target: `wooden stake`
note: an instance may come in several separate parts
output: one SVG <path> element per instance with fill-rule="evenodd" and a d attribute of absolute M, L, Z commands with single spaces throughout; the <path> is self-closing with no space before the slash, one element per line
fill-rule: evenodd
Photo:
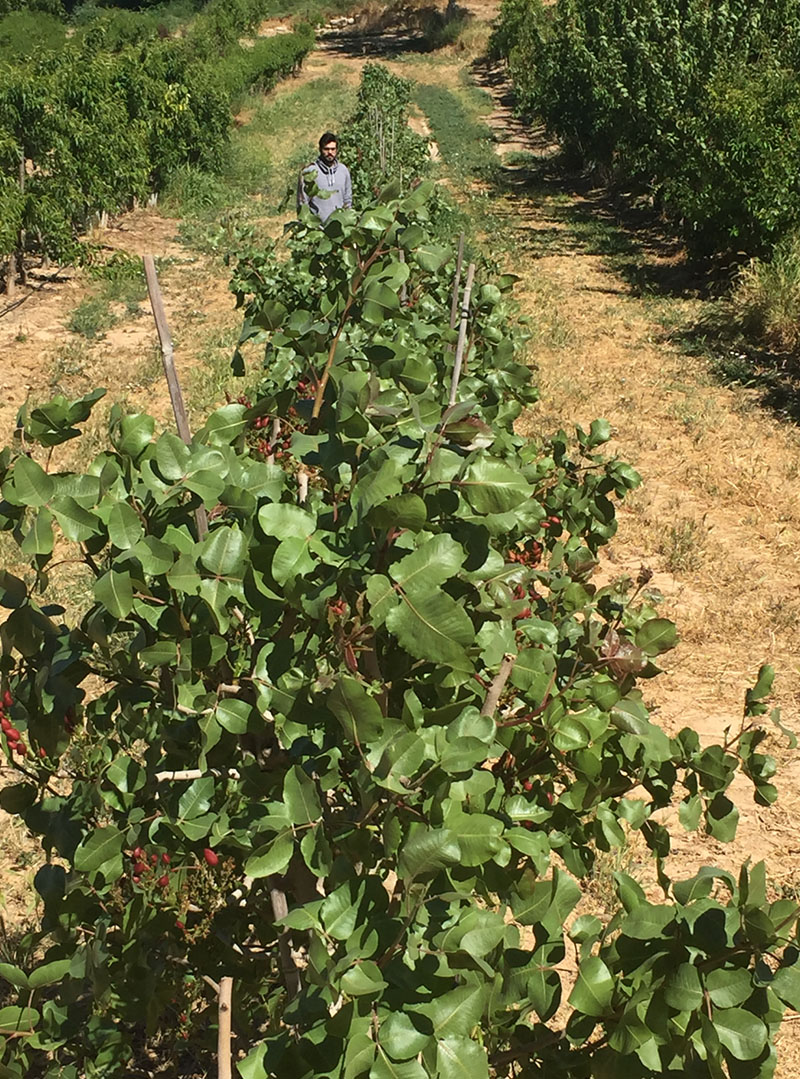
<path fill-rule="evenodd" d="M 22 284 L 27 285 L 27 273 L 25 263 L 26 231 L 21 228 L 19 236 L 18 268 L 20 275 Z M 19 189 L 21 194 L 24 194 L 26 177 L 25 160 L 24 154 L 21 153 L 19 163 Z"/>
<path fill-rule="evenodd" d="M 471 293 L 476 268 L 474 263 L 469 264 L 463 298 L 458 340 L 455 357 L 449 404 L 452 407 L 456 402 L 457 391 L 461 373 L 465 345 Z"/>
<path fill-rule="evenodd" d="M 218 1002 L 218 1079 L 231 1079 L 232 1075 L 231 1058 L 231 1009 L 233 978 L 228 976 L 220 978 Z"/>
<path fill-rule="evenodd" d="M 143 261 L 149 297 L 158 333 L 162 357 L 162 364 L 167 381 L 174 414 L 179 435 L 186 445 L 191 444 L 192 439 L 182 393 L 174 361 L 174 349 L 167 321 L 153 256 L 145 254 Z M 208 519 L 205 507 L 200 505 L 195 512 L 199 540 L 208 533 Z"/>
<path fill-rule="evenodd" d="M 517 658 L 516 654 L 506 653 L 503 658 L 500 668 L 489 688 L 483 705 L 480 711 L 481 716 L 493 716 L 495 712 L 501 695 Z"/>
<path fill-rule="evenodd" d="M 400 302 L 401 306 L 406 306 L 407 300 L 407 291 L 406 282 L 403 282 L 400 293 Z M 405 253 L 403 249 L 399 247 L 398 252 L 398 258 L 401 263 L 405 263 Z"/>
<path fill-rule="evenodd" d="M 300 973 L 291 951 L 288 931 L 284 929 L 278 929 L 278 936 L 279 956 L 286 989 L 289 999 L 294 998 L 300 991 L 301 986 Z M 277 875 L 271 875 L 268 880 L 273 917 L 276 922 L 285 917 L 288 912 L 288 905 L 281 878 Z"/>
<path fill-rule="evenodd" d="M 463 262 L 465 237 L 463 231 L 460 235 L 457 256 L 455 276 L 452 295 L 450 322 L 450 328 L 454 329 L 457 323 L 458 309 L 458 300 Z"/>

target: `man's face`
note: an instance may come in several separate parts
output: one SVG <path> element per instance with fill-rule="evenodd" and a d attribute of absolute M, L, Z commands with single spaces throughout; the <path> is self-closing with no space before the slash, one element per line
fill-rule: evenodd
<path fill-rule="evenodd" d="M 321 147 L 321 152 L 323 160 L 329 163 L 335 161 L 337 154 L 337 144 L 334 140 L 330 142 L 326 143 Z"/>

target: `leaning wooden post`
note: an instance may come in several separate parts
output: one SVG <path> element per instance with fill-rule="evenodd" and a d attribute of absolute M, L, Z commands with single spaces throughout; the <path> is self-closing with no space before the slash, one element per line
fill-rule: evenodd
<path fill-rule="evenodd" d="M 220 979 L 218 1001 L 218 1079 L 231 1079 L 232 1075 L 231 1058 L 231 1012 L 233 979 L 229 976 L 225 976 Z"/>
<path fill-rule="evenodd" d="M 179 435 L 186 445 L 190 445 L 192 439 L 182 393 L 174 362 L 174 349 L 167 321 L 153 256 L 144 254 L 143 260 L 148 292 L 159 338 L 164 372 L 167 380 L 173 410 Z M 199 540 L 203 538 L 208 531 L 208 519 L 205 507 L 200 505 L 195 512 Z"/>
<path fill-rule="evenodd" d="M 407 302 L 407 290 L 406 283 L 405 280 L 401 286 L 400 295 L 400 302 L 401 306 L 406 306 Z M 398 252 L 398 257 L 400 262 L 404 264 L 405 262 L 405 253 L 403 249 L 399 247 Z"/>
<path fill-rule="evenodd" d="M 475 263 L 470 263 L 468 269 L 462 304 L 458 341 L 456 350 L 449 402 L 452 407 L 456 402 L 457 391 L 461 373 L 467 329 L 471 293 L 475 271 Z"/>
<path fill-rule="evenodd" d="M 458 299 L 463 261 L 465 237 L 463 231 L 460 235 L 457 255 L 455 276 L 452 294 L 450 321 L 450 328 L 455 329 L 457 323 L 458 309 Z"/>
<path fill-rule="evenodd" d="M 27 239 L 24 227 L 19 233 L 19 245 L 18 264 L 17 268 L 20 274 L 22 284 L 27 285 L 27 275 L 25 263 L 25 251 Z M 25 159 L 24 152 L 20 154 L 19 167 L 19 186 L 20 194 L 24 197 L 26 177 Z"/>

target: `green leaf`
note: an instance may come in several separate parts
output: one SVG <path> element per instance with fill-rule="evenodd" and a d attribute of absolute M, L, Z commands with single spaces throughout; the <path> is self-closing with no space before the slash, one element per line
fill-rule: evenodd
<path fill-rule="evenodd" d="M 133 605 L 133 587 L 130 573 L 111 570 L 94 582 L 93 591 L 96 600 L 104 606 L 112 616 L 118 619 L 125 619 L 131 612 Z"/>
<path fill-rule="evenodd" d="M 363 295 L 362 318 L 365 323 L 372 325 L 381 325 L 386 319 L 391 318 L 399 308 L 399 296 L 397 292 L 381 282 L 372 280 L 367 283 Z"/>
<path fill-rule="evenodd" d="M 29 987 L 34 990 L 61 982 L 67 975 L 72 963 L 72 958 L 67 958 L 40 965 L 29 974 Z"/>
<path fill-rule="evenodd" d="M 0 965 L 0 978 L 8 982 L 16 988 L 23 989 L 29 989 L 29 984 L 28 977 L 22 970 L 11 964 L 3 962 Z"/>
<path fill-rule="evenodd" d="M 177 659 L 177 646 L 175 642 L 164 640 L 143 648 L 137 653 L 139 661 L 143 666 L 152 668 L 157 666 L 174 665 Z"/>
<path fill-rule="evenodd" d="M 373 507 L 369 514 L 369 520 L 377 527 L 386 529 L 393 527 L 407 529 L 413 532 L 419 532 L 424 528 L 427 520 L 427 511 L 425 503 L 417 494 L 401 494 L 389 499 L 382 503 Z"/>
<path fill-rule="evenodd" d="M 100 524 L 98 518 L 83 507 L 71 496 L 61 496 L 54 499 L 51 504 L 54 515 L 65 537 L 73 542 L 80 543 L 84 542 L 100 531 Z"/>
<path fill-rule="evenodd" d="M 109 515 L 107 526 L 110 540 L 113 545 L 123 550 L 132 548 L 144 535 L 144 529 L 140 517 L 128 503 L 118 502 L 112 508 Z"/>
<path fill-rule="evenodd" d="M 488 1079 L 489 1073 L 487 1051 L 470 1038 L 449 1036 L 440 1040 L 437 1045 L 437 1069 L 438 1079 Z"/>
<path fill-rule="evenodd" d="M 257 849 L 247 860 L 245 864 L 245 873 L 255 879 L 284 872 L 290 861 L 294 850 L 294 838 L 290 828 L 279 834 L 273 840 Z"/>
<path fill-rule="evenodd" d="M 715 1010 L 713 1017 L 714 1027 L 721 1043 L 729 1052 L 733 1058 L 740 1061 L 753 1060 L 760 1056 L 768 1041 L 768 1029 L 765 1023 L 753 1013 L 738 1007 Z"/>
<path fill-rule="evenodd" d="M 573 879 L 558 869 L 554 869 L 551 880 L 535 881 L 530 888 L 521 888 L 519 895 L 512 897 L 512 909 L 516 920 L 524 925 L 533 925 L 540 922 L 563 927 L 568 916 L 577 904 L 581 896 L 580 889 Z"/>
<path fill-rule="evenodd" d="M 455 482 L 464 492 L 474 510 L 481 514 L 503 513 L 513 509 L 534 494 L 533 489 L 521 473 L 516 472 L 504 463 L 482 455 L 467 470 L 463 477 Z"/>
<path fill-rule="evenodd" d="M 74 867 L 78 872 L 93 873 L 103 867 L 105 879 L 113 879 L 115 869 L 117 878 L 122 874 L 122 860 L 121 853 L 124 842 L 124 834 L 114 826 L 99 827 L 77 847 L 74 856 Z"/>
<path fill-rule="evenodd" d="M 427 828 L 420 825 L 401 848 L 398 866 L 398 875 L 404 878 L 415 878 L 433 873 L 446 866 L 455 864 L 459 861 L 461 853 L 459 844 L 456 837 L 448 828 Z"/>
<path fill-rule="evenodd" d="M 0 1009 L 0 1034 L 8 1034 L 32 1030 L 37 1026 L 40 1020 L 40 1014 L 36 1009 L 29 1007 L 8 1006 Z"/>
<path fill-rule="evenodd" d="M 228 576 L 235 575 L 241 578 L 244 558 L 247 550 L 247 537 L 238 529 L 226 526 L 220 526 L 211 531 L 200 546 L 200 561 L 210 572 L 219 576 Z"/>
<path fill-rule="evenodd" d="M 335 889 L 323 902 L 320 909 L 320 915 L 324 926 L 328 934 L 337 940 L 344 941 L 348 940 L 354 933 L 359 919 L 359 906 L 358 901 L 354 894 L 355 889 L 349 882 Z"/>
<path fill-rule="evenodd" d="M 569 997 L 569 1004 L 583 1014 L 594 1017 L 602 1017 L 610 1007 L 614 991 L 614 980 L 607 966 L 600 957 L 590 956 L 580 961 L 577 980 Z"/>
<path fill-rule="evenodd" d="M 119 791 L 124 794 L 132 793 L 143 788 L 146 782 L 146 771 L 139 762 L 125 754 L 119 754 L 111 763 L 106 772 L 106 779 Z"/>
<path fill-rule="evenodd" d="M 182 480 L 188 472 L 191 451 L 182 440 L 170 432 L 166 432 L 159 437 L 155 447 L 155 459 L 160 473 L 164 480 L 174 483 Z"/>
<path fill-rule="evenodd" d="M 37 789 L 33 783 L 23 782 L 4 787 L 0 791 L 0 806 L 8 813 L 16 815 L 21 814 L 35 802 L 37 797 Z"/>
<path fill-rule="evenodd" d="M 448 813 L 445 819 L 446 825 L 456 838 L 460 851 L 460 861 L 462 865 L 471 866 L 483 865 L 493 857 L 502 847 L 501 836 L 504 830 L 503 822 L 487 814 L 475 813 L 464 813 L 459 809 L 454 812 Z"/>
<path fill-rule="evenodd" d="M 473 1029 L 479 1024 L 483 1014 L 485 1002 L 485 991 L 482 986 L 472 985 L 457 988 L 435 998 L 423 1007 L 408 1009 L 423 1014 L 432 1021 L 434 1036 L 438 1039 L 449 1037 L 469 1037 Z"/>
<path fill-rule="evenodd" d="M 301 767 L 296 765 L 287 772 L 283 790 L 283 800 L 288 814 L 294 825 L 301 825 L 317 821 L 321 814 L 321 807 L 318 793 L 314 781 L 305 773 Z"/>
<path fill-rule="evenodd" d="M 136 459 L 151 442 L 155 431 L 155 419 L 148 414 L 134 414 L 122 416 L 116 429 L 112 429 L 112 442 L 120 454 Z"/>
<path fill-rule="evenodd" d="M 379 968 L 375 962 L 368 960 L 363 960 L 344 974 L 341 979 L 340 986 L 342 992 L 351 997 L 367 995 L 377 997 L 388 984 L 383 978 Z"/>
<path fill-rule="evenodd" d="M 739 820 L 739 810 L 730 799 L 722 793 L 717 793 L 707 808 L 705 816 L 707 832 L 720 842 L 731 842 L 735 837 Z"/>
<path fill-rule="evenodd" d="M 48 508 L 41 508 L 34 516 L 32 526 L 25 537 L 21 545 L 21 552 L 28 557 L 39 555 L 48 555 L 52 553 L 54 544 L 53 530 L 52 525 L 54 516 Z"/>
<path fill-rule="evenodd" d="M 309 550 L 309 537 L 302 538 L 290 537 L 281 541 L 275 553 L 272 563 L 272 575 L 278 584 L 284 585 L 298 577 L 304 577 L 316 569 L 317 565 Z"/>
<path fill-rule="evenodd" d="M 428 540 L 415 550 L 390 567 L 390 575 L 409 595 L 421 596 L 455 576 L 461 568 L 466 557 L 464 549 L 447 534 L 440 534 Z"/>
<path fill-rule="evenodd" d="M 449 595 L 441 591 L 433 590 L 426 594 L 420 592 L 411 597 L 403 594 L 403 602 L 389 611 L 386 617 L 386 626 L 397 638 L 402 647 L 414 657 L 434 663 L 449 665 L 460 671 L 470 670 L 472 665 L 464 649 L 474 641 L 475 631 L 471 619 L 460 605 Z"/>
<path fill-rule="evenodd" d="M 705 988 L 713 1004 L 721 1008 L 730 1008 L 745 1003 L 754 991 L 752 972 L 746 968 L 719 968 L 709 971 L 705 976 Z M 786 1000 L 779 977 L 782 972 L 780 969 L 771 983 L 771 987 L 779 997 L 792 1007 L 796 1007 L 795 1001 L 800 1002 L 800 985 L 796 985 L 797 993 L 792 992 L 792 1000 Z"/>
<path fill-rule="evenodd" d="M 417 1060 L 413 1060 L 397 1063 L 390 1060 L 383 1051 L 379 1048 L 377 1056 L 369 1072 L 369 1079 L 429 1079 L 428 1073 Z"/>
<path fill-rule="evenodd" d="M 410 1017 L 403 1012 L 394 1011 L 379 1025 L 378 1038 L 381 1047 L 395 1060 L 406 1060 L 416 1056 L 423 1051 L 430 1041 L 430 1035 L 419 1031 L 414 1025 Z"/>
<path fill-rule="evenodd" d="M 245 701 L 234 699 L 226 699 L 219 702 L 215 711 L 216 718 L 222 728 L 235 735 L 243 734 L 247 730 L 250 717 L 253 711 L 252 705 Z"/>
<path fill-rule="evenodd" d="M 341 676 L 327 698 L 327 705 L 339 721 L 348 739 L 355 744 L 366 744 L 379 738 L 386 723 L 376 700 L 368 694 L 362 683 L 349 676 Z"/>
<path fill-rule="evenodd" d="M 675 919 L 675 908 L 666 905 L 660 906 L 649 903 L 639 903 L 627 916 L 621 924 L 621 930 L 624 935 L 633 939 L 646 940 L 661 937 Z"/>
<path fill-rule="evenodd" d="M 210 807 L 215 792 L 215 779 L 211 776 L 205 776 L 194 780 L 181 795 L 178 802 L 178 813 L 181 820 L 191 820 L 206 813 Z"/>
<path fill-rule="evenodd" d="M 26 456 L 20 456 L 15 463 L 12 474 L 14 493 L 18 504 L 36 508 L 43 506 L 53 497 L 55 490 L 55 484 L 53 478 L 48 475 L 36 461 Z"/>
<path fill-rule="evenodd" d="M 796 1010 L 800 1007 L 800 968 L 794 964 L 793 966 L 781 966 L 776 972 L 771 982 L 770 987 L 785 1004 Z M 731 1002 L 737 1004 L 742 1003 L 745 998 Z M 725 1002 L 715 1000 L 712 995 L 712 999 L 716 1003 L 724 1004 Z M 748 983 L 751 981 L 748 976 Z"/>
<path fill-rule="evenodd" d="M 258 522 L 263 532 L 267 535 L 282 540 L 289 538 L 308 539 L 315 530 L 316 526 L 316 519 L 314 515 L 297 506 L 284 503 L 276 503 L 262 506 L 258 513 Z"/>
<path fill-rule="evenodd" d="M 262 1042 L 250 1051 L 245 1058 L 237 1063 L 237 1069 L 242 1079 L 268 1079 L 268 1074 L 264 1060 L 267 1049 L 266 1043 Z"/>
<path fill-rule="evenodd" d="M 669 1006 L 679 1011 L 694 1011 L 702 1005 L 703 997 L 703 989 L 697 967 L 689 963 L 682 963 L 667 979 L 664 991 L 664 999 Z"/>
<path fill-rule="evenodd" d="M 670 620 L 662 618 L 653 618 L 644 623 L 638 630 L 635 636 L 635 644 L 649 656 L 654 656 L 674 648 L 678 642 L 678 636 L 676 626 Z"/>

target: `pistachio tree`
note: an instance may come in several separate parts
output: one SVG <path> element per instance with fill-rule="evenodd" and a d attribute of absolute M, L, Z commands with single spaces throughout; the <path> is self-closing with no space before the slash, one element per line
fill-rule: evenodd
<path fill-rule="evenodd" d="M 123 1076 L 157 1066 L 173 1076 L 214 1070 L 218 983 L 232 977 L 234 1046 L 241 1079 L 530 1076 L 770 1075 L 774 1035 L 785 1007 L 800 1003 L 795 903 L 769 899 L 763 865 L 672 881 L 663 811 L 678 801 L 682 826 L 730 840 L 738 823 L 729 783 L 742 771 L 762 804 L 775 800 L 774 762 L 761 749 L 772 672 L 765 668 L 746 699 L 741 726 L 721 744 L 703 747 L 691 728 L 670 737 L 651 720 L 641 687 L 676 640 L 675 627 L 654 608 L 647 578 L 600 587 L 591 580 L 599 549 L 615 532 L 615 502 L 640 482 L 633 468 L 601 451 L 611 432 L 604 420 L 538 444 L 515 434 L 514 421 L 535 395 L 510 319 L 509 281 L 478 281 L 464 375 L 452 391 L 455 332 L 448 327 L 453 255 L 427 235 L 425 186 L 402 198 L 392 189 L 363 214 L 337 210 L 322 227 L 308 214 L 291 229 L 288 257 L 243 252 L 232 281 L 245 315 L 237 368 L 255 363 L 244 398 L 213 412 L 188 445 L 144 414 L 112 410 L 108 443 L 82 471 L 58 470 L 59 445 L 77 436 L 97 397 L 58 399 L 20 414 L 20 441 L 2 454 L 0 521 L 19 544 L 19 568 L 2 572 L 1 746 L 18 774 L 0 802 L 42 840 L 43 856 L 34 880 L 42 909 L 24 962 L 0 966 L 9 988 L 0 1016 L 4 1076 Z M 655 856 L 651 880 L 615 873 L 618 911 L 605 920 L 581 906 L 583 882 L 602 853 L 621 848 L 638 831 Z M 65 568 L 73 575 L 68 612 L 52 592 Z"/>

